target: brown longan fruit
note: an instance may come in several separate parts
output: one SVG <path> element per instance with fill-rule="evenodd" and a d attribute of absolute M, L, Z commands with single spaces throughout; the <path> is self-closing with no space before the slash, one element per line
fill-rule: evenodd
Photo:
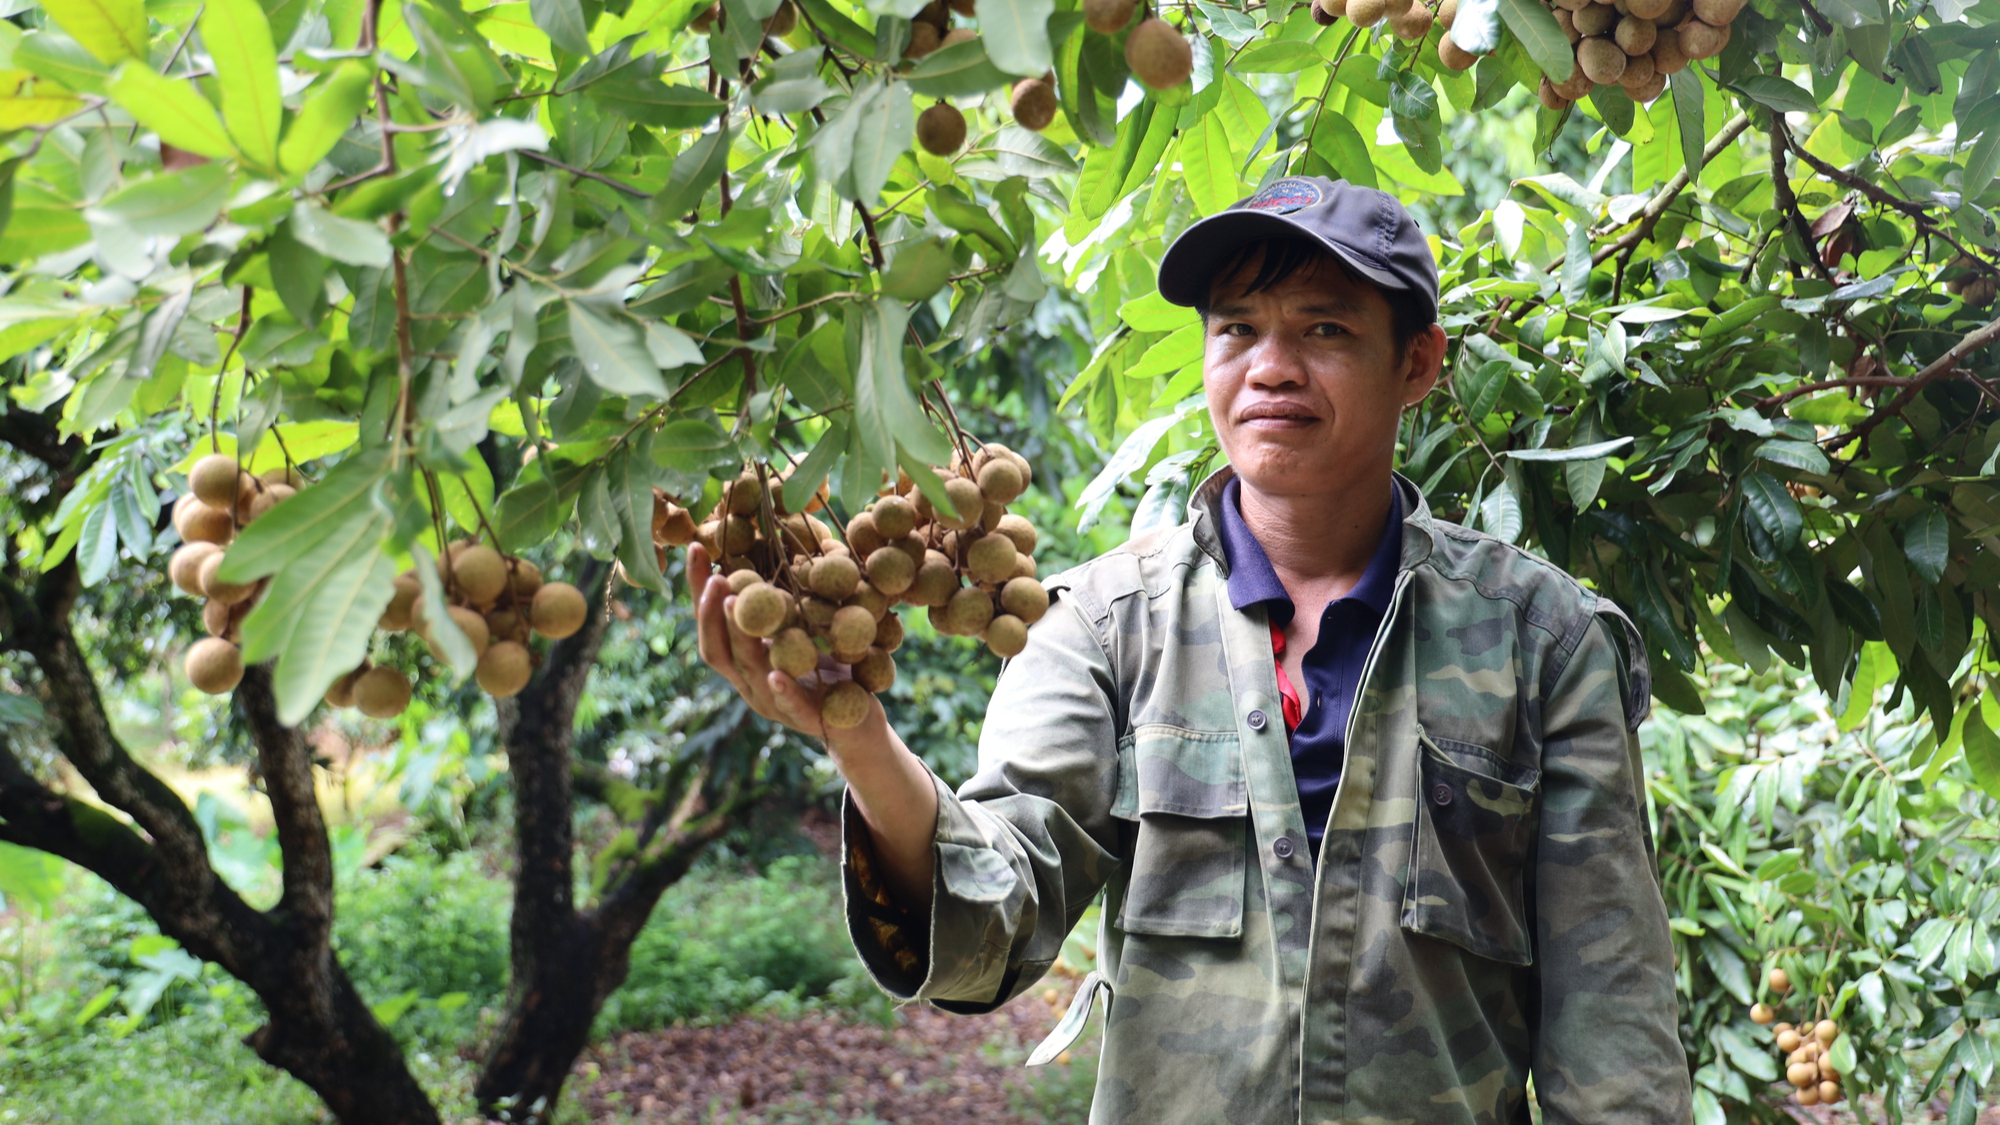
<path fill-rule="evenodd" d="M 240 650 L 237 645 L 218 637 L 206 637 L 190 646 L 184 660 L 184 670 L 191 684 L 204 693 L 213 695 L 229 692 L 240 682 L 244 670 Z"/>
<path fill-rule="evenodd" d="M 250 597 L 256 592 L 257 582 L 239 583 L 226 582 L 219 578 L 219 570 L 226 556 L 219 551 L 205 557 L 198 568 L 198 582 L 204 595 L 213 600 L 229 605 L 233 605 Z"/>
<path fill-rule="evenodd" d="M 1128 26 L 1137 7 L 1135 0 L 1084 0 L 1082 8 L 1086 24 L 1093 30 L 1106 35 L 1115 34 Z"/>
<path fill-rule="evenodd" d="M 941 44 L 943 33 L 935 24 L 922 20 L 916 20 L 910 26 L 910 40 L 903 53 L 904 59 L 917 60 L 935 52 Z"/>
<path fill-rule="evenodd" d="M 1803 1088 L 1818 1081 L 1817 1067 L 1809 1062 L 1797 1062 L 1789 1065 L 1786 1072 L 1786 1078 L 1794 1087 Z"/>
<path fill-rule="evenodd" d="M 517 694 L 527 685 L 532 671 L 532 665 L 528 649 L 520 643 L 504 640 L 491 645 L 479 659 L 475 672 L 475 679 L 482 690 L 495 698 L 507 698 Z"/>
<path fill-rule="evenodd" d="M 1587 37 L 1610 35 L 1621 18 L 1614 7 L 1608 4 L 1598 4 L 1594 3 L 1572 13 L 1573 24 L 1581 34 Z"/>
<path fill-rule="evenodd" d="M 199 499 L 210 507 L 226 511 L 233 507 L 241 496 L 243 474 L 236 460 L 228 455 L 216 452 L 202 457 L 191 466 L 188 473 L 190 491 Z"/>
<path fill-rule="evenodd" d="M 1566 108 L 1571 104 L 1571 100 L 1564 97 L 1556 91 L 1549 79 L 1544 75 L 1539 82 L 1537 90 L 1537 96 L 1543 106 L 1553 111 L 1559 111 Z"/>
<path fill-rule="evenodd" d="M 575 633 L 584 625 L 588 612 L 588 603 L 582 592 L 572 585 L 564 582 L 551 582 L 544 585 L 535 593 L 529 608 L 529 624 L 535 632 L 548 639 L 562 639 Z"/>
<path fill-rule="evenodd" d="M 1782 995 L 1789 993 L 1792 986 L 1788 973 L 1783 968 L 1774 968 L 1769 971 L 1767 978 L 1767 984 L 1770 991 L 1777 994 Z"/>
<path fill-rule="evenodd" d="M 1027 626 L 1021 619 L 1010 614 L 1003 614 L 993 618 L 983 632 L 983 638 L 991 651 L 1005 660 L 1017 655 L 1025 648 L 1027 640 Z"/>
<path fill-rule="evenodd" d="M 1692 9 L 1695 16 L 1703 22 L 1718 27 L 1726 26 L 1735 20 L 1744 6 L 1745 0 L 1692 0 Z"/>
<path fill-rule="evenodd" d="M 656 540 L 670 546 L 684 547 L 696 540 L 696 526 L 691 513 L 677 505 L 669 504 L 666 518 L 656 530 Z"/>
<path fill-rule="evenodd" d="M 1479 57 L 1462 49 L 1448 33 L 1440 39 L 1438 49 L 1440 60 L 1447 68 L 1457 72 L 1462 72 L 1469 69 L 1477 63 Z"/>
<path fill-rule="evenodd" d="M 897 547 L 883 546 L 868 555 L 866 570 L 868 582 L 881 593 L 890 597 L 901 595 L 910 588 L 915 579 L 918 568 L 907 553 Z"/>
<path fill-rule="evenodd" d="M 1346 17 L 1358 27 L 1373 27 L 1381 23 L 1387 17 L 1388 5 L 1387 0 L 1349 0 L 1346 9 Z"/>
<path fill-rule="evenodd" d="M 1582 39 L 1582 33 L 1575 27 L 1574 14 L 1567 9 L 1556 7 L 1553 12 L 1557 23 L 1564 33 L 1568 42 L 1573 46 Z"/>
<path fill-rule="evenodd" d="M 846 605 L 857 606 L 865 609 L 871 614 L 871 618 L 878 622 L 889 613 L 893 603 L 889 597 L 869 584 L 863 583 L 857 587 L 855 594 L 846 600 Z"/>
<path fill-rule="evenodd" d="M 1749 1012 L 1749 1016 L 1752 1022 L 1762 1025 L 1769 1025 L 1775 1021 L 1777 1015 L 1768 1004 L 1758 1003 L 1752 1005 Z"/>
<path fill-rule="evenodd" d="M 235 641 L 236 637 L 230 635 L 237 607 L 209 599 L 203 604 L 202 617 L 204 627 L 209 635 Z"/>
<path fill-rule="evenodd" d="M 945 489 L 954 510 L 950 512 L 939 510 L 935 513 L 936 522 L 949 529 L 960 530 L 973 526 L 983 513 L 985 500 L 976 483 L 963 477 L 954 477 L 945 482 Z"/>
<path fill-rule="evenodd" d="M 1573 62 L 1573 69 L 1570 77 L 1563 82 L 1554 84 L 1556 93 L 1573 102 L 1579 100 L 1590 92 L 1593 84 L 1589 76 L 1583 71 L 1580 62 Z"/>
<path fill-rule="evenodd" d="M 1019 618 L 1026 624 L 1032 624 L 1046 615 L 1050 602 L 1048 592 L 1038 581 L 1028 577 L 1016 577 L 1007 581 L 1000 593 L 1001 606 L 1008 614 Z"/>
<path fill-rule="evenodd" d="M 751 587 L 763 581 L 762 577 L 752 568 L 744 567 L 727 572 L 725 580 L 729 587 L 731 593 L 739 595 Z"/>
<path fill-rule="evenodd" d="M 1406 12 L 1390 19 L 1391 32 L 1398 37 L 1411 42 L 1424 39 L 1428 34 L 1435 20 L 1434 14 L 1426 7 L 1421 4 L 1413 4 Z"/>
<path fill-rule="evenodd" d="M 1010 109 L 1017 124 L 1034 131 L 1044 130 L 1053 122 L 1058 106 L 1058 101 L 1052 86 L 1048 83 L 1036 78 L 1027 78 L 1015 83 L 1010 94 Z"/>
<path fill-rule="evenodd" d="M 1635 93 L 1651 83 L 1656 75 L 1650 55 L 1642 54 L 1629 57 L 1625 71 L 1621 74 L 1618 83 L 1630 93 Z"/>
<path fill-rule="evenodd" d="M 261 517 L 280 503 L 296 494 L 296 490 L 289 485 L 279 483 L 266 485 L 256 493 L 248 508 L 248 518 L 253 520 Z"/>
<path fill-rule="evenodd" d="M 1800 1034 L 1795 1030 L 1789 1028 L 1777 1033 L 1775 1042 L 1778 1048 L 1788 1054 L 1798 1049 L 1801 1044 Z"/>
<path fill-rule="evenodd" d="M 1829 1080 L 1823 1080 L 1818 1084 L 1817 1093 L 1821 1104 L 1835 1104 L 1842 1100 L 1842 1090 L 1840 1085 L 1837 1081 Z"/>
<path fill-rule="evenodd" d="M 1838 1025 L 1830 1019 L 1822 1019 L 1813 1027 L 1813 1034 L 1816 1040 L 1822 1044 L 1830 1045 L 1839 1035 Z"/>
<path fill-rule="evenodd" d="M 845 600 L 853 594 L 860 581 L 860 568 L 853 559 L 842 555 L 827 554 L 814 561 L 809 584 L 812 592 L 823 598 L 836 602 Z"/>
<path fill-rule="evenodd" d="M 1440 0 L 1436 12 L 1436 22 L 1448 32 L 1454 25 L 1459 5 L 1458 0 Z"/>
<path fill-rule="evenodd" d="M 1579 64 L 1592 81 L 1599 84 L 1609 84 L 1617 82 L 1626 68 L 1628 58 L 1613 41 L 1603 38 L 1591 38 L 1579 43 L 1577 57 Z"/>
<path fill-rule="evenodd" d="M 1651 53 L 1654 62 L 1656 75 L 1671 75 L 1685 68 L 1689 60 L 1682 46 L 1680 33 L 1677 29 L 1662 27 L 1657 30 L 1655 44 Z"/>
<path fill-rule="evenodd" d="M 889 541 L 880 533 L 872 510 L 863 510 L 850 519 L 844 530 L 845 538 L 850 548 L 858 557 L 866 558 Z"/>
<path fill-rule="evenodd" d="M 749 516 L 757 512 L 764 498 L 763 483 L 755 472 L 747 471 L 723 486 L 723 495 L 719 506 L 720 514 L 739 516 Z"/>
<path fill-rule="evenodd" d="M 832 685 L 823 696 L 820 705 L 821 717 L 826 726 L 836 729 L 849 729 L 859 725 L 868 716 L 871 696 L 864 688 L 850 680 L 843 680 Z"/>
<path fill-rule="evenodd" d="M 719 3 L 711 3 L 705 8 L 698 12 L 690 22 L 689 28 L 697 34 L 706 35 L 711 33 L 721 14 L 721 7 Z"/>
<path fill-rule="evenodd" d="M 889 545 L 898 549 L 909 555 L 913 563 L 920 567 L 928 555 L 928 548 L 922 535 L 913 533 L 900 539 L 892 541 Z"/>
<path fill-rule="evenodd" d="M 874 504 L 871 511 L 874 526 L 885 543 L 910 535 L 917 527 L 917 512 L 908 499 L 898 495 L 881 497 Z"/>
<path fill-rule="evenodd" d="M 888 613 L 878 623 L 874 642 L 875 646 L 887 652 L 892 653 L 898 650 L 905 640 L 905 628 L 899 615 L 894 613 Z"/>
<path fill-rule="evenodd" d="M 981 635 L 994 616 L 991 596 L 984 591 L 971 587 L 960 588 L 951 597 L 943 610 L 952 635 L 969 636 Z"/>
<path fill-rule="evenodd" d="M 1629 15 L 1657 22 L 1666 14 L 1673 0 L 1625 0 L 1624 11 Z"/>
<path fill-rule="evenodd" d="M 782 38 L 790 34 L 797 26 L 799 19 L 799 12 L 792 0 L 784 0 L 776 11 L 765 23 L 766 35 Z"/>
<path fill-rule="evenodd" d="M 833 615 L 827 633 L 835 653 L 863 653 L 871 645 L 877 629 L 877 619 L 867 608 L 857 605 L 841 606 Z"/>
<path fill-rule="evenodd" d="M 863 657 L 851 665 L 851 673 L 855 682 L 868 692 L 878 694 L 892 686 L 896 676 L 896 667 L 891 655 L 879 647 L 871 646 Z"/>
<path fill-rule="evenodd" d="M 399 670 L 383 666 L 374 666 L 363 673 L 354 683 L 352 695 L 354 705 L 368 716 L 379 719 L 390 719 L 399 716 L 408 706 L 413 692 L 408 678 Z"/>
<path fill-rule="evenodd" d="M 1167 90 L 1178 86 L 1187 81 L 1192 72 L 1193 63 L 1191 46 L 1172 25 L 1156 16 L 1142 21 L 1128 36 L 1125 51 L 1128 67 L 1142 83 L 1156 90 Z"/>
<path fill-rule="evenodd" d="M 1664 92 L 1668 81 L 1667 77 L 1652 70 L 1643 83 L 1636 85 L 1627 85 L 1621 81 L 1621 85 L 1625 85 L 1629 95 L 1634 101 L 1641 103 L 1650 103 Z M 1650 57 L 1644 58 L 1650 68 Z"/>
<path fill-rule="evenodd" d="M 176 550 L 170 559 L 168 569 L 170 579 L 176 587 L 191 595 L 204 596 L 205 592 L 200 583 L 200 568 L 211 556 L 218 556 L 222 553 L 220 547 L 212 543 L 198 541 L 188 543 Z"/>
<path fill-rule="evenodd" d="M 772 639 L 769 652 L 769 660 L 772 667 L 796 679 L 800 679 L 812 673 L 817 667 L 819 654 L 808 633 L 803 629 L 795 627 L 782 630 Z"/>
<path fill-rule="evenodd" d="M 746 633 L 760 638 L 773 636 L 781 629 L 791 609 L 790 600 L 782 590 L 760 580 L 735 597 L 733 617 L 735 624 Z"/>
<path fill-rule="evenodd" d="M 1004 459 L 991 459 L 977 471 L 977 487 L 987 501 L 1005 505 L 1017 499 L 1024 491 L 1019 471 L 1011 461 Z"/>
<path fill-rule="evenodd" d="M 1347 0 L 1314 0 L 1315 9 L 1335 19 L 1345 15 Z"/>
<path fill-rule="evenodd" d="M 224 546 L 233 539 L 235 532 L 235 523 L 229 511 L 213 507 L 197 499 L 188 505 L 182 516 L 180 531 L 183 539 L 189 542 L 207 542 Z"/>
<path fill-rule="evenodd" d="M 990 585 L 997 585 L 1006 581 L 1012 576 L 1015 566 L 1016 549 L 1012 538 L 998 532 L 991 532 L 973 541 L 967 550 L 967 570 L 974 581 Z"/>
<path fill-rule="evenodd" d="M 1652 20 L 1627 15 L 1619 21 L 1614 32 L 1614 41 L 1629 56 L 1648 55 L 1657 40 L 1658 29 Z"/>
<path fill-rule="evenodd" d="M 448 615 L 470 644 L 476 658 L 484 654 L 490 644 L 491 636 L 484 617 L 476 611 L 466 607 L 453 605 L 446 608 Z M 434 658 L 444 661 L 445 653 L 426 628 L 422 631 L 426 645 Z"/>
<path fill-rule="evenodd" d="M 1032 555 L 1038 544 L 1038 533 L 1033 524 L 1024 517 L 1017 514 L 1008 514 L 1000 520 L 994 530 L 1010 538 L 1019 552 Z"/>
<path fill-rule="evenodd" d="M 1033 579 L 1038 577 L 1038 570 L 1036 562 L 1033 557 L 1016 552 L 1016 565 L 1012 577 L 1024 577 Z"/>
<path fill-rule="evenodd" d="M 1730 40 L 1731 30 L 1728 25 L 1717 26 L 1695 19 L 1682 24 L 1678 28 L 1681 49 L 1687 58 L 1693 60 L 1706 60 L 1720 54 Z"/>
<path fill-rule="evenodd" d="M 1808 1107 L 1820 1104 L 1820 1100 L 1816 1082 L 1796 1091 L 1795 1097 L 1797 1102 L 1801 1106 Z"/>
<path fill-rule="evenodd" d="M 284 466 L 267 470 L 257 476 L 267 484 L 282 484 L 295 490 L 302 487 L 305 483 L 304 477 L 295 466 Z"/>
<path fill-rule="evenodd" d="M 323 695 L 323 702 L 330 706 L 338 708 L 352 707 L 354 703 L 354 687 L 359 678 L 369 670 L 370 665 L 365 662 L 335 680 Z"/>
<path fill-rule="evenodd" d="M 484 617 L 488 627 L 489 637 L 496 641 L 504 640 L 525 643 L 529 638 L 530 632 L 524 612 L 524 608 L 500 607 L 487 612 Z"/>
<path fill-rule="evenodd" d="M 916 137 L 923 148 L 934 155 L 946 157 L 953 155 L 966 143 L 967 125 L 962 112 L 948 103 L 940 101 L 920 113 L 916 123 Z"/>
<path fill-rule="evenodd" d="M 1310 13 L 1315 23 L 1321 26 L 1329 26 L 1337 22 L 1339 16 L 1329 11 L 1322 5 L 1321 0 L 1312 0 L 1310 6 Z"/>
<path fill-rule="evenodd" d="M 493 548 L 483 545 L 475 545 L 456 555 L 451 564 L 451 579 L 458 593 L 473 604 L 483 606 L 492 604 L 508 586 L 508 573 L 504 558 Z"/>
<path fill-rule="evenodd" d="M 912 604 L 934 607 L 943 607 L 960 587 L 958 575 L 948 558 L 939 551 L 929 551 L 925 561 L 918 569 L 910 588 L 905 591 L 905 600 Z"/>

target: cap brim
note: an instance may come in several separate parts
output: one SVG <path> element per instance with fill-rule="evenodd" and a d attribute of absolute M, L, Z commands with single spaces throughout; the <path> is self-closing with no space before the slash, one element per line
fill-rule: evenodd
<path fill-rule="evenodd" d="M 1222 212 L 1194 223 L 1175 240 L 1163 259 L 1159 271 L 1159 292 L 1172 304 L 1190 308 L 1205 303 L 1216 272 L 1237 249 L 1250 242 L 1275 237 L 1298 237 L 1318 245 L 1356 274 L 1387 290 L 1402 290 L 1409 287 L 1394 275 L 1361 262 L 1305 225 L 1278 214 L 1245 210 Z"/>

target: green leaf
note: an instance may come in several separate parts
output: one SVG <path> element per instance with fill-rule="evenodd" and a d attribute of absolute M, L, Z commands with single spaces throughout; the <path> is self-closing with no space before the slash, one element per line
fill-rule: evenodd
<path fill-rule="evenodd" d="M 1811 442 L 1783 439 L 1774 439 L 1765 442 L 1757 448 L 1757 455 L 1760 459 L 1816 475 L 1824 475 L 1830 473 L 1831 465 L 1824 452 Z"/>
<path fill-rule="evenodd" d="M 946 243 L 933 239 L 922 239 L 902 244 L 882 277 L 881 288 L 883 293 L 907 301 L 924 301 L 945 285 L 956 264 Z"/>
<path fill-rule="evenodd" d="M 1989 727 L 1984 716 L 1981 701 L 1975 698 L 1968 703 L 1962 738 L 1965 758 L 1972 771 L 1975 782 L 1990 796 L 2000 799 L 2000 736 Z"/>
<path fill-rule="evenodd" d="M 1395 128 L 1411 158 L 1427 174 L 1441 171 L 1443 156 L 1436 92 L 1423 78 L 1409 71 L 1397 71 L 1393 79 L 1390 95 L 1390 108 Z"/>
<path fill-rule="evenodd" d="M 898 159 L 909 149 L 914 132 L 915 115 L 910 88 L 903 82 L 892 82 L 876 88 L 865 100 L 859 95 L 849 113 L 858 114 L 852 140 L 852 155 L 848 170 L 849 197 L 865 205 L 872 205 L 879 199 L 882 187 Z"/>
<path fill-rule="evenodd" d="M 1965 200 L 1970 201 L 1981 198 L 2000 170 L 2000 127 L 1987 129 L 1973 146 L 1965 162 L 1962 178 L 1962 195 Z"/>
<path fill-rule="evenodd" d="M 1818 111 L 1819 105 L 1810 92 L 1781 77 L 1774 75 L 1757 74 L 1741 78 L 1731 87 L 1766 107 L 1783 112 L 1813 113 Z"/>
<path fill-rule="evenodd" d="M 1745 500 L 1752 514 L 1781 551 L 1788 551 L 1797 544 L 1802 527 L 1802 516 L 1795 500 L 1778 479 L 1760 470 L 1754 470 L 1742 475 L 1741 484 Z"/>
<path fill-rule="evenodd" d="M 988 55 L 983 38 L 975 38 L 934 52 L 922 59 L 918 65 L 902 77 L 915 94 L 930 97 L 963 97 L 981 93 L 1009 83 L 1011 77 L 995 65 Z"/>
<path fill-rule="evenodd" d="M 379 269 L 388 267 L 392 257 L 390 243 L 385 233 L 374 224 L 340 217 L 316 204 L 301 201 L 294 206 L 291 218 L 292 234 L 301 242 L 333 260 L 356 266 Z"/>
<path fill-rule="evenodd" d="M 329 154 L 366 105 L 372 86 L 373 74 L 370 68 L 355 59 L 345 62 L 308 97 L 286 131 L 278 152 L 282 170 L 293 175 L 303 175 Z"/>
<path fill-rule="evenodd" d="M 1574 462 L 1595 460 L 1617 452 L 1633 444 L 1634 439 L 1628 436 L 1565 449 L 1508 450 L 1505 454 L 1514 460 L 1544 462 Z"/>
<path fill-rule="evenodd" d="M 562 496 L 554 484 L 545 478 L 539 478 L 514 488 L 499 499 L 496 515 L 496 533 L 502 546 L 511 551 L 518 551 L 542 542 L 555 531 L 569 514 L 572 502 Z"/>
<path fill-rule="evenodd" d="M 1236 163 L 1230 147 L 1227 130 L 1218 115 L 1212 113 L 1205 116 L 1185 134 L 1181 153 L 1183 170 L 1189 192 L 1199 215 L 1213 215 L 1225 210 L 1244 194 L 1236 174 Z"/>
<path fill-rule="evenodd" d="M 604 476 L 611 493 L 612 506 L 623 528 L 617 553 L 627 578 L 642 588 L 662 594 L 666 592 L 657 550 L 651 535 L 651 524 L 654 505 L 650 458 L 628 445 L 612 456 L 607 464 Z"/>
<path fill-rule="evenodd" d="M 266 14 L 255 0 L 205 0 L 199 24 L 204 44 L 212 58 L 221 95 L 223 121 L 246 160 L 262 168 L 275 170 L 283 112 L 275 51 Z"/>
<path fill-rule="evenodd" d="M 359 519 L 361 513 L 374 507 L 373 492 L 383 480 L 387 463 L 387 449 L 379 448 L 361 451 L 338 464 L 319 482 L 296 495 L 244 529 L 228 550 L 219 571 L 222 580 L 244 584 L 274 574 L 315 548 L 339 526 Z M 253 663 L 272 654 L 266 652 L 246 659 Z"/>
<path fill-rule="evenodd" d="M 448 613 L 426 614 L 427 626 L 431 640 L 443 655 L 444 663 L 451 669 L 453 682 L 461 682 L 476 669 L 477 654 L 467 636 Z M 448 604 L 437 559 L 421 541 L 411 546 L 412 568 L 419 582 L 421 604 L 425 606 L 444 606 Z M 424 498 L 423 503 L 428 507 L 428 494 L 418 490 L 417 495 Z"/>
<path fill-rule="evenodd" d="M 48 0 L 42 7 L 61 28 L 108 66 L 128 58 L 145 60 L 149 38 L 143 0 Z"/>
<path fill-rule="evenodd" d="M 1533 0 L 1498 0 L 1500 15 L 1506 26 L 1526 50 L 1529 56 L 1552 82 L 1566 82 L 1575 68 L 1575 54 L 1566 36 L 1550 11 Z"/>
<path fill-rule="evenodd" d="M 535 25 L 546 34 L 554 46 L 573 55 L 587 55 L 591 53 L 587 23 L 580 0 L 529 0 L 530 11 Z"/>
<path fill-rule="evenodd" d="M 88 93 L 105 93 L 111 70 L 81 44 L 57 28 L 45 27 L 41 30 L 27 33 L 14 48 L 12 66 L 57 83 L 71 90 Z"/>
<path fill-rule="evenodd" d="M 1459 6 L 1449 34 L 1456 45 L 1468 53 L 1484 55 L 1497 49 L 1501 43 L 1500 24 L 1500 0 L 1465 0 Z"/>
<path fill-rule="evenodd" d="M 107 88 L 112 100 L 169 145 L 213 159 L 231 159 L 238 154 L 218 113 L 191 81 L 170 81 L 154 72 L 140 60 L 122 66 Z"/>
<path fill-rule="evenodd" d="M 127 185 L 84 214 L 95 225 L 117 224 L 138 235 L 176 237 L 206 228 L 219 216 L 231 189 L 230 171 L 225 165 L 212 163 L 159 175 Z"/>
<path fill-rule="evenodd" d="M 567 301 L 572 343 L 585 372 L 596 385 L 615 394 L 660 398 L 666 396 L 667 388 L 638 331 L 628 322 L 610 317 L 582 302 Z"/>
<path fill-rule="evenodd" d="M 1905 529 L 1903 552 L 1917 573 L 1926 583 L 1934 585 L 1941 581 L 1949 558 L 1949 527 L 1947 515 L 1939 508 L 1930 508 L 1913 519 Z"/>
<path fill-rule="evenodd" d="M 652 77 L 622 73 L 585 87 L 584 94 L 607 109 L 639 124 L 671 129 L 696 129 L 715 119 L 725 105 L 702 89 L 683 84 L 666 84 Z"/>
<path fill-rule="evenodd" d="M 980 37 L 993 64 L 1004 73 L 1026 77 L 1038 77 L 1052 67 L 1052 51 L 1047 28 L 1049 19 L 1055 12 L 1054 0 L 986 0 L 979 12 Z"/>
<path fill-rule="evenodd" d="M 1344 115 L 1335 113 L 1320 113 L 1309 141 L 1310 150 L 1328 165 L 1331 172 L 1337 177 L 1362 186 L 1373 188 L 1379 186 L 1369 146 L 1356 127 Z"/>

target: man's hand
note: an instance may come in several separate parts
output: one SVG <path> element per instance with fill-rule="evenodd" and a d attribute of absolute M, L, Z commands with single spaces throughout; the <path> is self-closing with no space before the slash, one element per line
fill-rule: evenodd
<path fill-rule="evenodd" d="M 758 715 L 823 741 L 848 784 L 873 840 L 885 882 L 903 904 L 915 910 L 929 909 L 935 865 L 933 844 L 938 814 L 937 794 L 930 774 L 890 726 L 880 703 L 871 694 L 868 714 L 858 726 L 844 729 L 826 726 L 819 706 L 827 685 L 848 677 L 843 667 L 822 656 L 818 670 L 802 682 L 770 667 L 768 642 L 741 631 L 733 620 L 734 597 L 726 579 L 715 573 L 705 549 L 697 543 L 688 549 L 688 576 L 696 607 L 699 651 L 703 661 L 725 678 Z"/>

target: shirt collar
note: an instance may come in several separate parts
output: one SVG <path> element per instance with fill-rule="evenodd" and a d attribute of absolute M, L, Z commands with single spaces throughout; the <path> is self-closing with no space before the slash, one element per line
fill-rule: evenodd
<path fill-rule="evenodd" d="M 1297 610 L 1260 544 L 1245 522 L 1240 512 L 1240 479 L 1230 478 L 1220 496 L 1217 530 L 1228 567 L 1227 583 L 1232 606 L 1240 611 L 1260 603 L 1268 603 L 1269 618 L 1280 625 L 1288 625 Z M 1363 602 L 1379 616 L 1387 611 L 1402 553 L 1404 511 L 1400 489 L 1391 486 L 1391 506 L 1383 532 L 1363 576 L 1342 600 Z"/>

